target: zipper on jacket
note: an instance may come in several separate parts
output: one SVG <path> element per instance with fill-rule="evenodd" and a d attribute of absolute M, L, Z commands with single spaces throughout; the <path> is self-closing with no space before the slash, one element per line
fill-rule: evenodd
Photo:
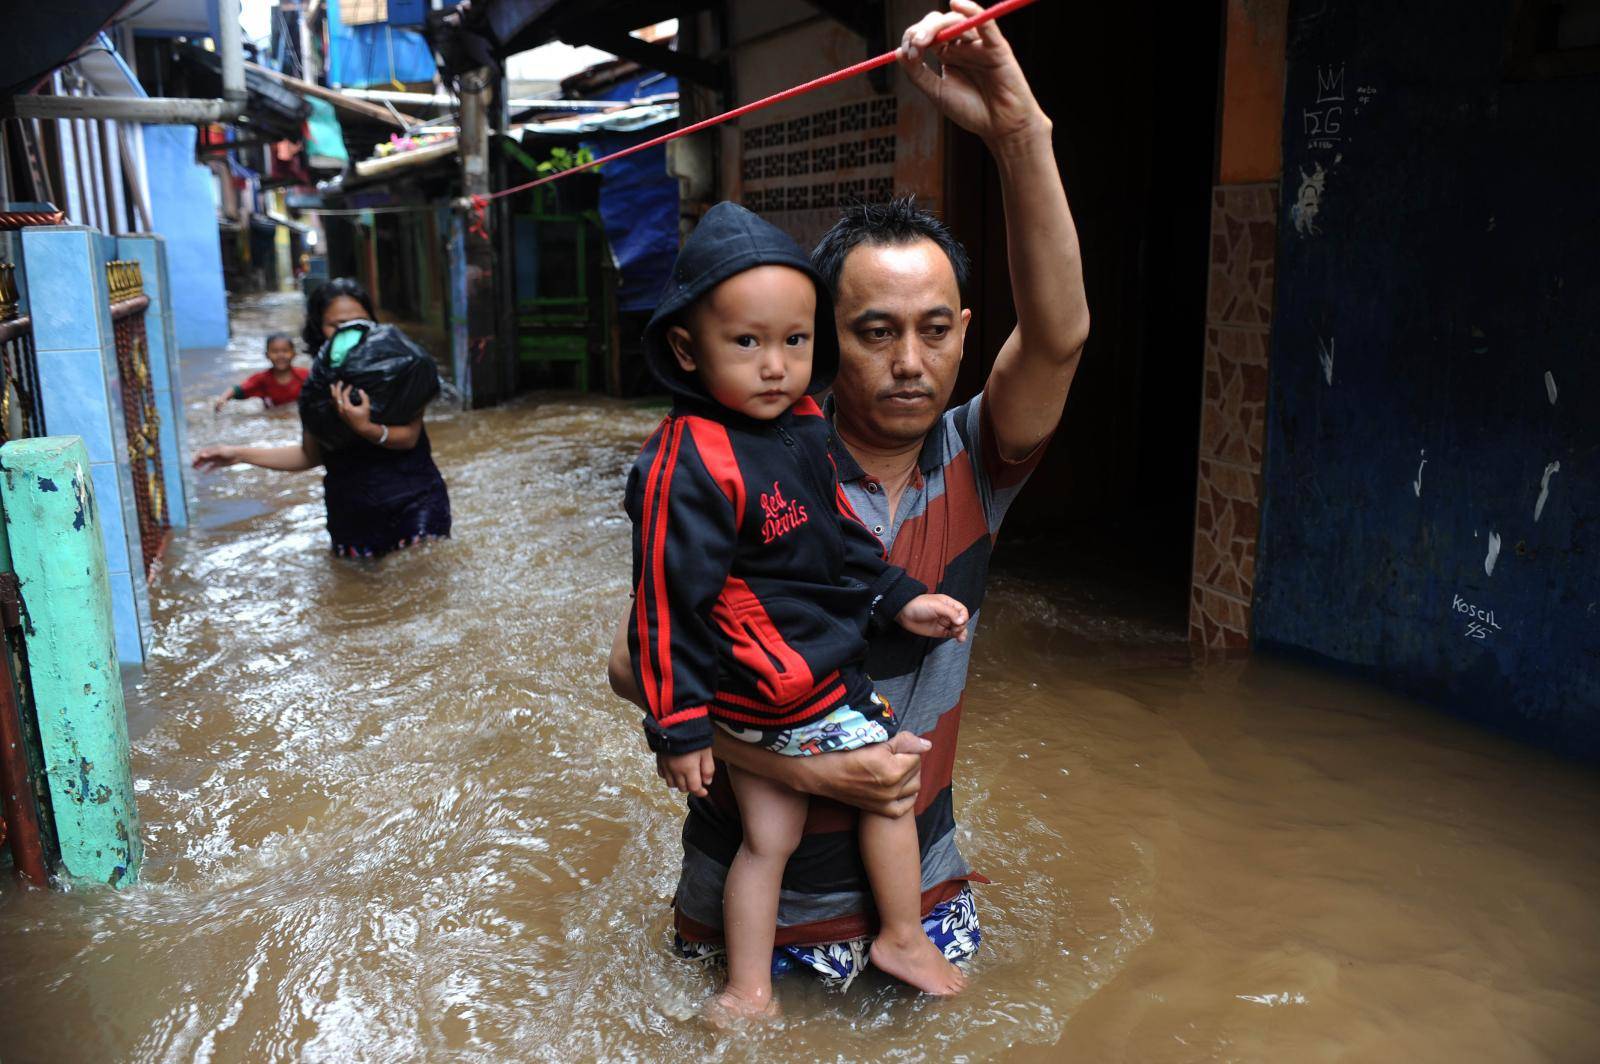
<path fill-rule="evenodd" d="M 795 440 L 782 425 L 773 425 L 774 429 L 791 451 L 796 463 L 801 469 L 804 476 L 824 506 L 831 506 L 832 496 L 830 492 L 823 489 L 814 472 L 807 463 L 799 461 L 798 446 Z"/>

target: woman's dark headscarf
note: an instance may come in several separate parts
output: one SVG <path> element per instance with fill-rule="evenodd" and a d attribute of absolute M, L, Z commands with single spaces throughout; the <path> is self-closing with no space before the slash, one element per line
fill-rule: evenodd
<path fill-rule="evenodd" d="M 368 319 L 375 321 L 377 317 L 371 297 L 363 286 L 355 278 L 343 277 L 325 282 L 312 292 L 306 302 L 306 318 L 302 333 L 302 340 L 309 354 L 315 355 L 321 348 L 325 341 L 322 325 L 324 315 L 330 303 L 342 296 L 352 298 L 362 306 Z"/>

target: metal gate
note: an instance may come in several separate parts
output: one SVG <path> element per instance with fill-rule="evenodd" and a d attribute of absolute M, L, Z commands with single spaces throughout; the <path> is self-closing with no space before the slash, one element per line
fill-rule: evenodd
<path fill-rule="evenodd" d="M 19 297 L 14 265 L 0 262 L 0 444 L 15 439 L 45 435 L 44 417 L 39 395 L 39 377 L 33 339 L 31 316 L 19 314 Z"/>
<path fill-rule="evenodd" d="M 155 404 L 155 390 L 149 367 L 144 317 L 150 301 L 143 291 L 141 266 L 137 261 L 112 261 L 107 264 L 120 389 L 146 578 L 152 577 L 170 531 L 159 442 L 160 419 Z"/>
<path fill-rule="evenodd" d="M 17 872 L 37 887 L 48 886 L 48 863 L 56 845 L 48 816 L 49 804 L 28 680 L 17 578 L 12 572 L 0 572 L 0 839 L 7 838 Z M 21 314 L 14 265 L 0 262 L 0 442 L 46 435 L 31 317 Z"/>

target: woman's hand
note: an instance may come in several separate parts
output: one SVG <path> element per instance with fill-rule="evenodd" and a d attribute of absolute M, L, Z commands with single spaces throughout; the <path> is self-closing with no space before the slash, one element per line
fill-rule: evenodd
<path fill-rule="evenodd" d="M 330 389 L 338 414 L 353 431 L 364 439 L 370 439 L 372 426 L 371 407 L 363 393 L 345 382 L 334 382 Z"/>
<path fill-rule="evenodd" d="M 203 448 L 193 460 L 194 469 L 210 471 L 236 464 L 247 464 L 266 469 L 285 471 L 304 471 L 321 463 L 320 452 L 312 438 L 303 432 L 299 444 L 270 447 L 219 445 Z"/>
<path fill-rule="evenodd" d="M 203 471 L 211 471 L 239 463 L 242 459 L 240 455 L 241 448 L 227 445 L 216 445 L 204 448 L 198 452 L 193 461 L 193 468 Z"/>

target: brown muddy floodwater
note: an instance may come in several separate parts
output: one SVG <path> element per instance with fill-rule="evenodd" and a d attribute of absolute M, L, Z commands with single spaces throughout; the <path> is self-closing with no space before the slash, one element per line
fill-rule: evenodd
<path fill-rule="evenodd" d="M 40 893 L 0 883 L 0 1055 L 7 1061 L 641 1060 L 1508 1061 L 1600 1059 L 1600 784 L 1595 775 L 1350 682 L 1270 661 L 1192 665 L 1179 638 L 1074 585 L 997 572 L 978 637 L 956 787 L 964 850 L 995 883 L 978 893 L 986 937 L 966 996 L 935 1002 L 869 977 L 842 995 L 797 977 L 779 983 L 787 1021 L 762 1035 L 712 1034 L 694 1018 L 712 980 L 667 952 L 680 806 L 654 776 L 632 711 L 608 694 L 602 660 L 627 590 L 628 527 L 619 505 L 624 473 L 659 412 L 598 400 L 537 398 L 471 415 L 436 409 L 428 424 L 454 501 L 457 537 L 368 564 L 335 560 L 327 553 L 318 477 L 239 469 L 196 478 L 198 524 L 177 538 L 153 600 L 156 651 L 129 687 L 133 758 L 146 839 L 144 880 L 133 889 Z M 214 418 L 205 399 L 260 364 L 263 332 L 295 325 L 299 300 L 284 295 L 238 305 L 228 355 L 185 367 L 191 443 L 291 440 L 298 423 L 239 405 Z"/>

